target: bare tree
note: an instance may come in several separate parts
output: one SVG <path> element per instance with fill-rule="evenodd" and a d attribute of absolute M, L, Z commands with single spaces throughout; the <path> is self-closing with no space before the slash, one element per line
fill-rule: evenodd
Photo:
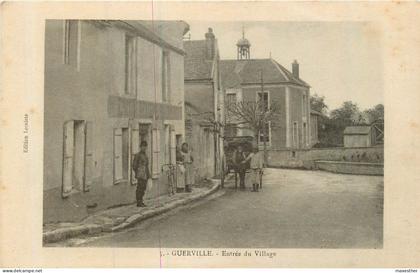
<path fill-rule="evenodd" d="M 265 100 L 263 96 L 259 100 L 255 101 L 242 101 L 234 103 L 230 103 L 227 107 L 227 111 L 228 117 L 233 124 L 239 125 L 244 124 L 253 131 L 257 144 L 258 145 L 260 141 L 260 136 L 264 137 L 263 138 L 264 148 L 264 157 L 266 161 L 267 155 L 266 143 L 268 130 L 266 130 L 269 122 L 275 119 L 278 114 L 280 109 L 279 104 L 275 101 L 269 102 Z"/>

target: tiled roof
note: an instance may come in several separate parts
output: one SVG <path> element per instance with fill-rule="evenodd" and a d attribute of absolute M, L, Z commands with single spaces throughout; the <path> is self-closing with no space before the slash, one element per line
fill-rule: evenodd
<path fill-rule="evenodd" d="M 347 126 L 344 131 L 344 135 L 365 135 L 370 133 L 371 127 L 369 126 Z"/>
<path fill-rule="evenodd" d="M 185 80 L 195 80 L 212 79 L 212 72 L 213 60 L 208 60 L 206 57 L 206 40 L 193 40 L 191 41 L 184 41 L 184 50 L 186 53 L 184 61 L 184 76 Z"/>
<path fill-rule="evenodd" d="M 245 60 L 221 60 L 220 65 L 223 85 L 227 88 L 237 87 L 241 84 L 261 84 L 261 70 L 263 73 L 263 80 L 265 84 L 276 83 L 289 83 L 306 87 L 310 86 L 302 80 L 294 77 L 292 73 L 272 59 L 249 59 Z"/>

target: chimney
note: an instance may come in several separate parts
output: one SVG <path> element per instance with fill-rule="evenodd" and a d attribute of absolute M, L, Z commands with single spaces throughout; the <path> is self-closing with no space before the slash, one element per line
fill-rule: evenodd
<path fill-rule="evenodd" d="M 298 64 L 297 60 L 294 60 L 293 64 L 292 62 L 292 73 L 295 78 L 299 78 L 299 62 Z"/>
<path fill-rule="evenodd" d="M 212 28 L 208 28 L 208 32 L 205 34 L 206 44 L 206 57 L 211 60 L 214 59 L 215 53 L 215 36 L 213 33 L 213 32 Z"/>

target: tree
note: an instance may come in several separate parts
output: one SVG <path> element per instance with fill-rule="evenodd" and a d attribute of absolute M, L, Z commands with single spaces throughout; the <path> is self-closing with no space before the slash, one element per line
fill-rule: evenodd
<path fill-rule="evenodd" d="M 321 132 L 319 132 L 320 142 L 321 142 L 330 146 L 341 146 L 343 143 L 343 135 L 344 129 L 348 126 L 364 123 L 363 118 L 357 104 L 350 101 L 344 102 L 340 108 L 335 109 L 330 112 L 330 118 L 325 119 L 324 130 Z"/>
<path fill-rule="evenodd" d="M 262 135 L 264 143 L 264 154 L 266 160 L 266 147 L 267 133 L 269 133 L 265 129 L 268 123 L 273 120 L 279 112 L 280 108 L 278 103 L 276 101 L 272 101 L 269 105 L 268 101 L 263 98 L 256 101 L 246 101 L 234 102 L 227 105 L 227 111 L 230 118 L 235 120 L 237 125 L 242 124 L 246 124 L 253 132 L 256 140 L 257 146 L 259 143 L 260 135 Z"/>
<path fill-rule="evenodd" d="M 384 119 L 384 105 L 382 104 L 378 104 L 372 108 L 368 109 L 363 112 L 367 117 L 368 123 L 370 124 L 379 119 Z"/>
<path fill-rule="evenodd" d="M 310 101 L 311 109 L 326 115 L 328 110 L 328 107 L 325 102 L 325 97 L 323 96 L 318 96 L 316 93 L 310 97 Z"/>

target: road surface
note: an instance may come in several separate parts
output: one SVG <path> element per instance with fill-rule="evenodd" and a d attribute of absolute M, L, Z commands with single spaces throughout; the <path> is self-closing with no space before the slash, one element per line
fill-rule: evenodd
<path fill-rule="evenodd" d="M 264 175 L 264 183 L 262 191 L 258 193 L 250 192 L 248 183 L 248 191 L 234 190 L 230 184 L 216 196 L 171 212 L 160 217 L 148 220 L 130 229 L 113 234 L 107 234 L 92 238 L 77 239 L 77 246 L 101 247 L 150 247 L 187 248 L 191 247 L 216 248 L 381 248 L 383 233 L 383 177 L 375 176 L 345 175 L 318 171 L 267 169 Z"/>

